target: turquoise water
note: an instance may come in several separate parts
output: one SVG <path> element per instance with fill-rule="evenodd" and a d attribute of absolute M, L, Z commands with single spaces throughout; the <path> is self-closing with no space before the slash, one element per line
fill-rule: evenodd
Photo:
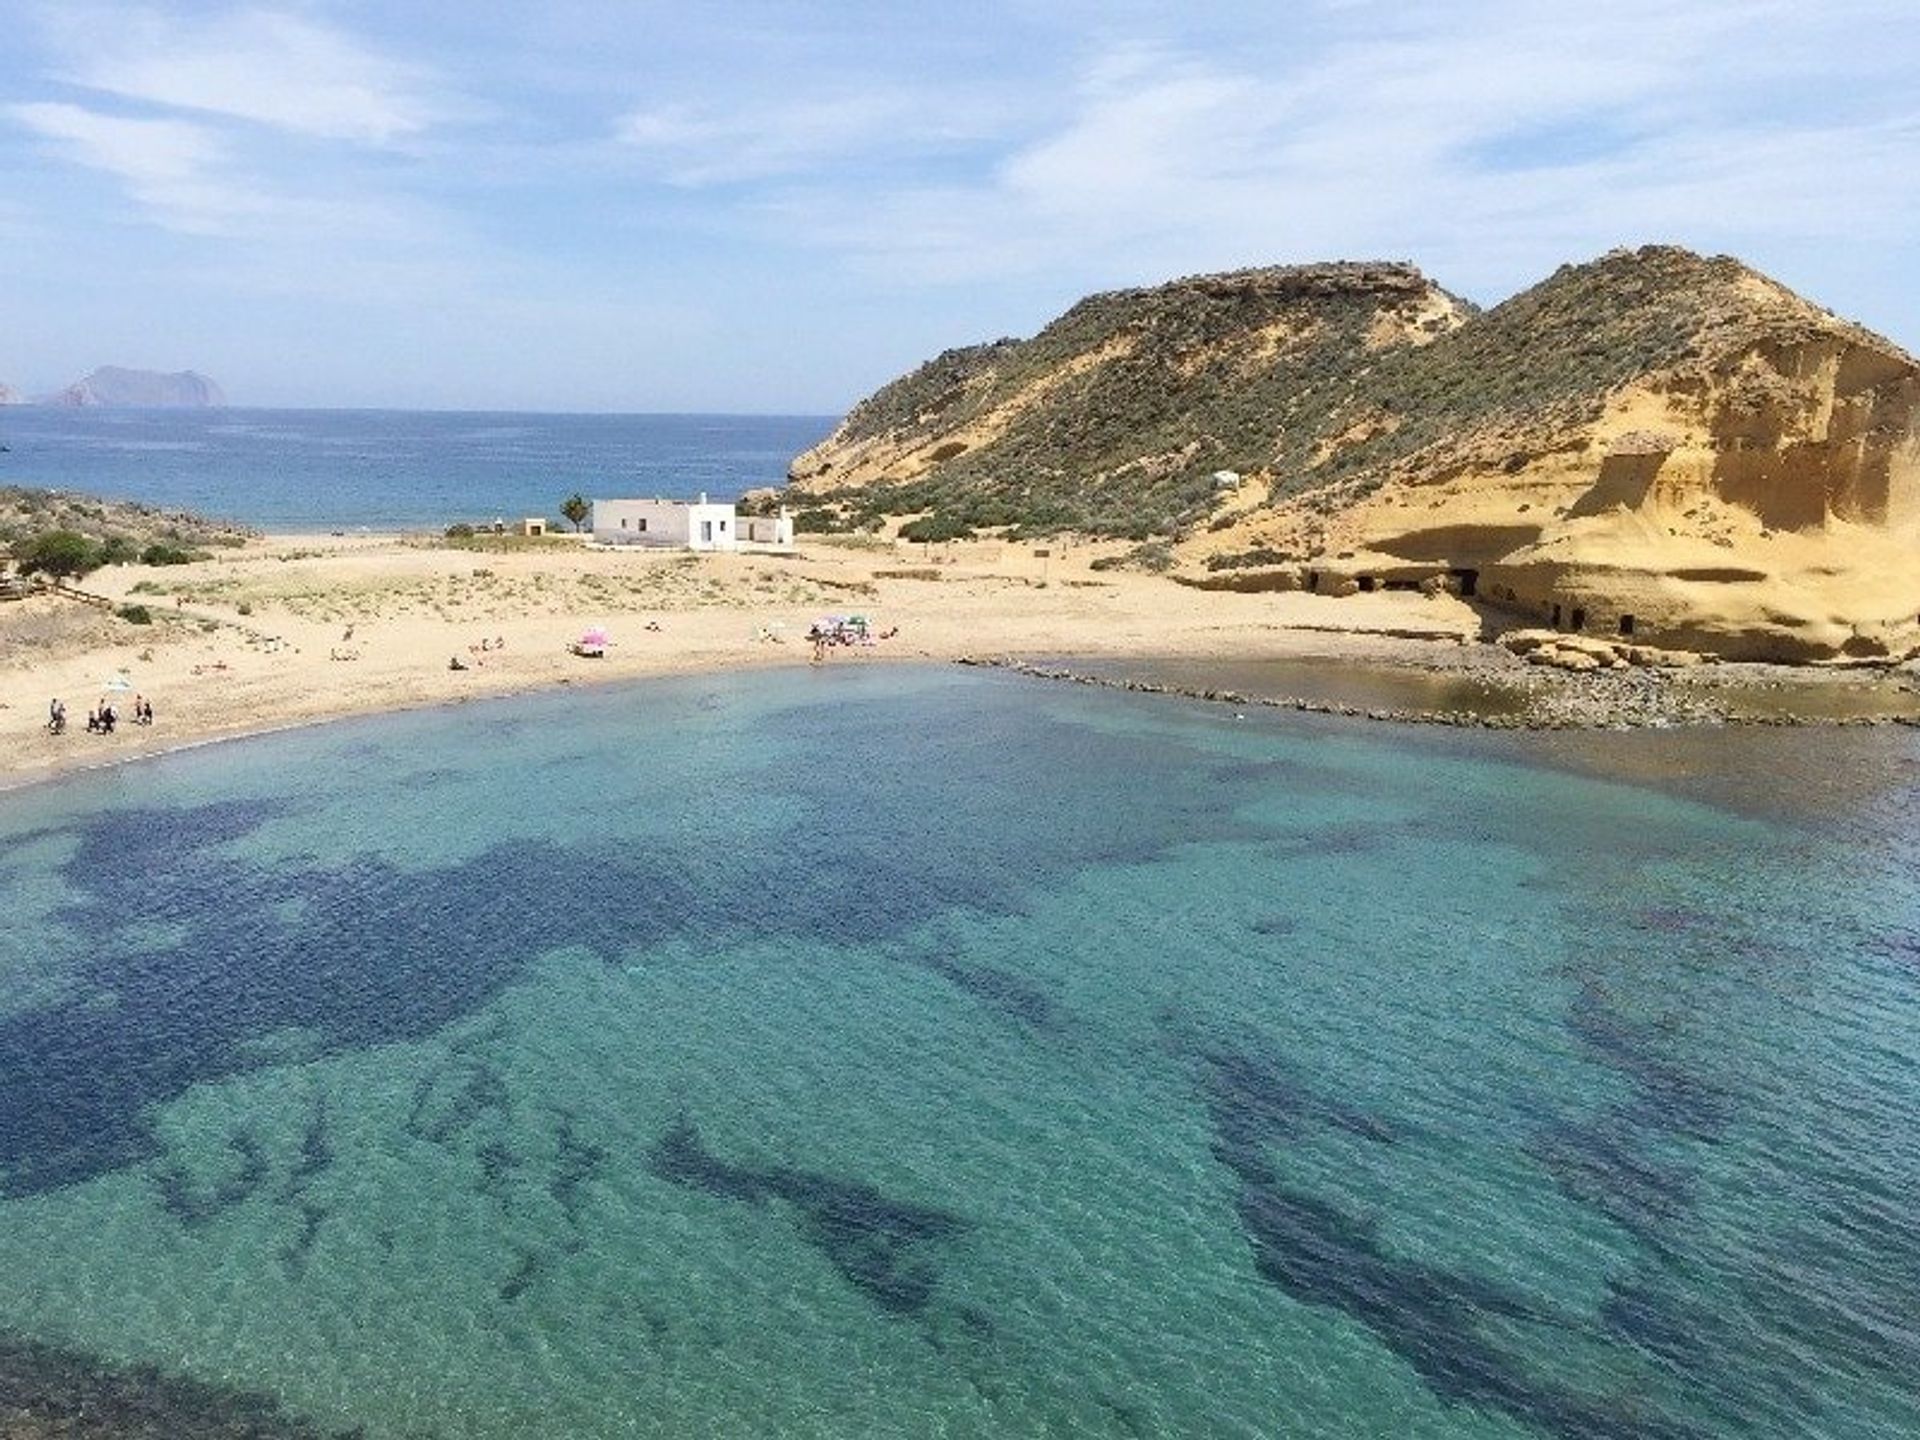
<path fill-rule="evenodd" d="M 1886 1437 L 1920 1434 L 1920 881 L 1913 737 L 1679 740 L 1686 784 L 1622 784 L 1574 737 L 1438 736 L 1083 690 L 976 671 L 836 668 L 828 672 L 689 679 L 366 720 L 179 754 L 0 799 L 0 1396 L 45 1417 L 82 1404 L 109 1426 L 174 1415 L 179 1433 L 439 1435 Z"/>
<path fill-rule="evenodd" d="M 748 488 L 783 484 L 793 455 L 823 439 L 835 422 L 829 417 L 690 415 L 567 415 L 401 411 L 74 409 L 9 407 L 0 412 L 0 483 L 75 490 L 231 519 L 272 531 L 441 528 L 453 522 L 536 516 L 554 518 L 566 496 L 661 495 L 733 499 Z"/>

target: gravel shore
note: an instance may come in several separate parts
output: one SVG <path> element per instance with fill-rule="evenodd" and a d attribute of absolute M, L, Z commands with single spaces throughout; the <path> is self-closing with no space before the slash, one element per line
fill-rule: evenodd
<path fill-rule="evenodd" d="M 1472 663 L 1416 668 L 1468 674 L 1501 693 L 1509 703 L 1493 709 L 1364 706 L 1327 698 L 1214 687 L 1111 674 L 1015 658 L 966 656 L 959 663 L 1008 670 L 1028 677 L 1150 694 L 1167 694 L 1224 704 L 1353 717 L 1382 722 L 1490 729 L 1570 730 L 1597 729 L 1619 730 L 1728 725 L 1789 727 L 1903 725 L 1920 729 L 1920 692 L 1910 671 L 1884 673 L 1865 683 L 1856 675 L 1815 674 L 1776 666 L 1727 666 L 1677 672 L 1649 668 L 1578 673 L 1537 666 L 1497 667 Z"/>

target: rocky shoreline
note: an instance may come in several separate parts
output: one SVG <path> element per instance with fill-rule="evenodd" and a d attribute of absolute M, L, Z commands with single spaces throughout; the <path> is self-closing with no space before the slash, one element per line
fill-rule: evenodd
<path fill-rule="evenodd" d="M 1518 704 L 1511 713 L 1458 709 L 1365 706 L 1296 695 L 1270 694 L 1098 674 L 1062 666 L 1036 664 L 1013 656 L 960 656 L 958 664 L 1006 670 L 1026 677 L 1146 694 L 1162 694 L 1223 704 L 1338 716 L 1387 723 L 1501 730 L 1612 730 L 1726 726 L 1778 727 L 1920 727 L 1920 714 L 1812 715 L 1787 709 L 1761 714 L 1743 713 L 1728 701 L 1739 685 L 1678 683 L 1658 669 L 1570 672 L 1536 667 L 1476 676 L 1508 692 Z M 1748 689 L 1765 689 L 1769 682 L 1759 681 Z"/>

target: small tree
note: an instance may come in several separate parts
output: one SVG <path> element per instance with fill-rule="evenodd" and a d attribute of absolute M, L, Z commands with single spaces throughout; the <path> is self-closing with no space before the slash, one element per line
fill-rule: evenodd
<path fill-rule="evenodd" d="M 15 544 L 12 553 L 22 574 L 44 573 L 57 579 L 83 576 L 105 563 L 100 547 L 83 535 L 69 530 L 53 530 Z"/>
<path fill-rule="evenodd" d="M 573 493 L 559 506 L 562 517 L 572 524 L 577 534 L 581 531 L 591 512 L 590 504 L 580 493 Z"/>

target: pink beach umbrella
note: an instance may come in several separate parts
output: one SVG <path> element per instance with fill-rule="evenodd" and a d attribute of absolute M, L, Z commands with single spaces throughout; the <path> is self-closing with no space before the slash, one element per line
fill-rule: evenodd
<path fill-rule="evenodd" d="M 594 627 L 585 631 L 580 637 L 579 644 L 584 647 L 604 647 L 610 643 L 607 633 L 603 628 Z"/>

